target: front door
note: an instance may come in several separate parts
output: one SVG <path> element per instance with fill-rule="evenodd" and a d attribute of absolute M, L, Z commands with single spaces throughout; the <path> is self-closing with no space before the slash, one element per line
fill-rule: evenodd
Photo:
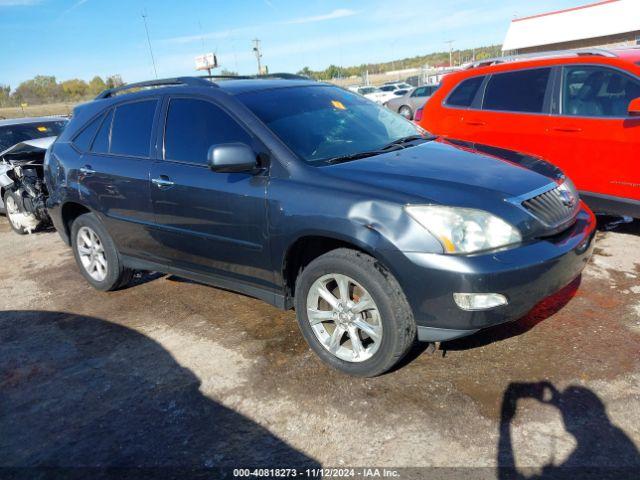
<path fill-rule="evenodd" d="M 630 101 L 640 96 L 640 80 L 620 71 L 608 67 L 592 65 L 573 65 L 563 67 L 560 100 L 560 115 L 553 118 L 549 131 L 549 145 L 554 147 L 548 151 L 549 160 L 561 167 L 574 182 L 580 191 L 631 199 L 640 200 L 640 162 L 637 157 L 640 150 L 640 118 L 627 116 Z"/>
<path fill-rule="evenodd" d="M 176 96 L 169 99 L 166 106 L 166 121 L 164 132 L 163 156 L 151 166 L 151 196 L 155 220 L 156 253 L 169 265 L 186 270 L 224 276 L 269 288 L 273 287 L 273 276 L 268 248 L 266 197 L 268 177 L 264 172 L 215 173 L 207 166 L 207 152 L 211 146 L 227 143 L 245 143 L 258 150 L 255 139 L 223 108 L 208 99 Z"/>

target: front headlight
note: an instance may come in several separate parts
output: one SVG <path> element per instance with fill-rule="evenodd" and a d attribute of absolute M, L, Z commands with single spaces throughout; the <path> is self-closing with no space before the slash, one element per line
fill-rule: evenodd
<path fill-rule="evenodd" d="M 445 253 L 469 253 L 501 247 L 512 244 L 518 243 L 522 240 L 520 232 L 513 226 L 501 219 L 485 211 L 476 209 L 438 206 L 415 206 L 411 205 L 405 207 L 410 216 L 435 236 L 443 246 Z"/>

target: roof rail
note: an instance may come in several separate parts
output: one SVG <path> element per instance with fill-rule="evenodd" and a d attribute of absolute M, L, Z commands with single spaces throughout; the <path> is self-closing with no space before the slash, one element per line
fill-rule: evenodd
<path fill-rule="evenodd" d="M 480 60 L 469 64 L 464 68 L 469 69 L 487 66 L 523 60 L 530 60 L 571 56 L 591 56 L 616 57 L 615 53 L 605 49 L 597 48 L 586 48 L 584 49 L 561 50 L 538 52 L 523 54 L 517 54 Z"/>
<path fill-rule="evenodd" d="M 298 80 L 313 80 L 306 76 L 302 75 L 287 73 L 277 73 L 254 75 L 209 75 L 199 76 L 195 78 L 208 79 L 275 79 Z"/>
<path fill-rule="evenodd" d="M 183 85 L 194 86 L 217 86 L 213 80 L 220 79 L 276 79 L 299 80 L 312 80 L 308 77 L 301 75 L 286 73 L 274 73 L 270 74 L 249 76 L 229 75 L 216 75 L 190 76 L 161 79 L 133 83 L 110 89 L 105 90 L 95 97 L 95 99 L 104 99 L 112 97 L 117 93 L 132 89 L 154 87 Z"/>
<path fill-rule="evenodd" d="M 120 92 L 133 89 L 140 88 L 170 86 L 180 85 L 199 86 L 209 86 L 216 85 L 200 77 L 177 77 L 175 78 L 159 79 L 128 84 L 118 87 L 105 90 L 95 97 L 95 99 L 104 99 L 109 98 Z"/>

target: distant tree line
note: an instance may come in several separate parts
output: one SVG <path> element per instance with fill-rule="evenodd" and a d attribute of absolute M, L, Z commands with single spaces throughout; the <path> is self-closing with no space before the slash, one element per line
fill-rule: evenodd
<path fill-rule="evenodd" d="M 335 78 L 347 78 L 353 76 L 362 76 L 366 71 L 370 74 L 378 74 L 390 71 L 414 68 L 419 68 L 428 65 L 432 67 L 438 66 L 449 65 L 450 56 L 450 52 L 445 51 L 380 63 L 371 63 L 345 67 L 337 66 L 332 64 L 323 70 L 315 71 L 306 66 L 297 73 L 321 80 L 329 80 Z M 494 45 L 474 49 L 456 50 L 452 53 L 453 65 L 460 65 L 470 61 L 475 58 L 475 60 L 497 57 L 501 55 L 501 45 Z"/>
<path fill-rule="evenodd" d="M 57 81 L 55 76 L 38 75 L 31 79 L 20 83 L 16 89 L 12 91 L 9 85 L 0 85 L 0 107 L 18 106 L 24 103 L 33 105 L 62 102 L 75 102 L 94 97 L 103 90 L 124 85 L 121 76 L 116 74 L 110 76 L 103 80 L 100 76 L 96 76 L 88 82 L 80 79 L 71 79 L 60 82 Z"/>

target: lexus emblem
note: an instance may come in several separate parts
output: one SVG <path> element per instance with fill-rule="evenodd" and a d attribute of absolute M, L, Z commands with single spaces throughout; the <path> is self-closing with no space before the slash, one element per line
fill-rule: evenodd
<path fill-rule="evenodd" d="M 570 209 L 574 207 L 576 204 L 576 199 L 574 194 L 570 190 L 565 187 L 566 188 L 560 188 L 559 191 L 561 199 L 563 205 Z"/>

